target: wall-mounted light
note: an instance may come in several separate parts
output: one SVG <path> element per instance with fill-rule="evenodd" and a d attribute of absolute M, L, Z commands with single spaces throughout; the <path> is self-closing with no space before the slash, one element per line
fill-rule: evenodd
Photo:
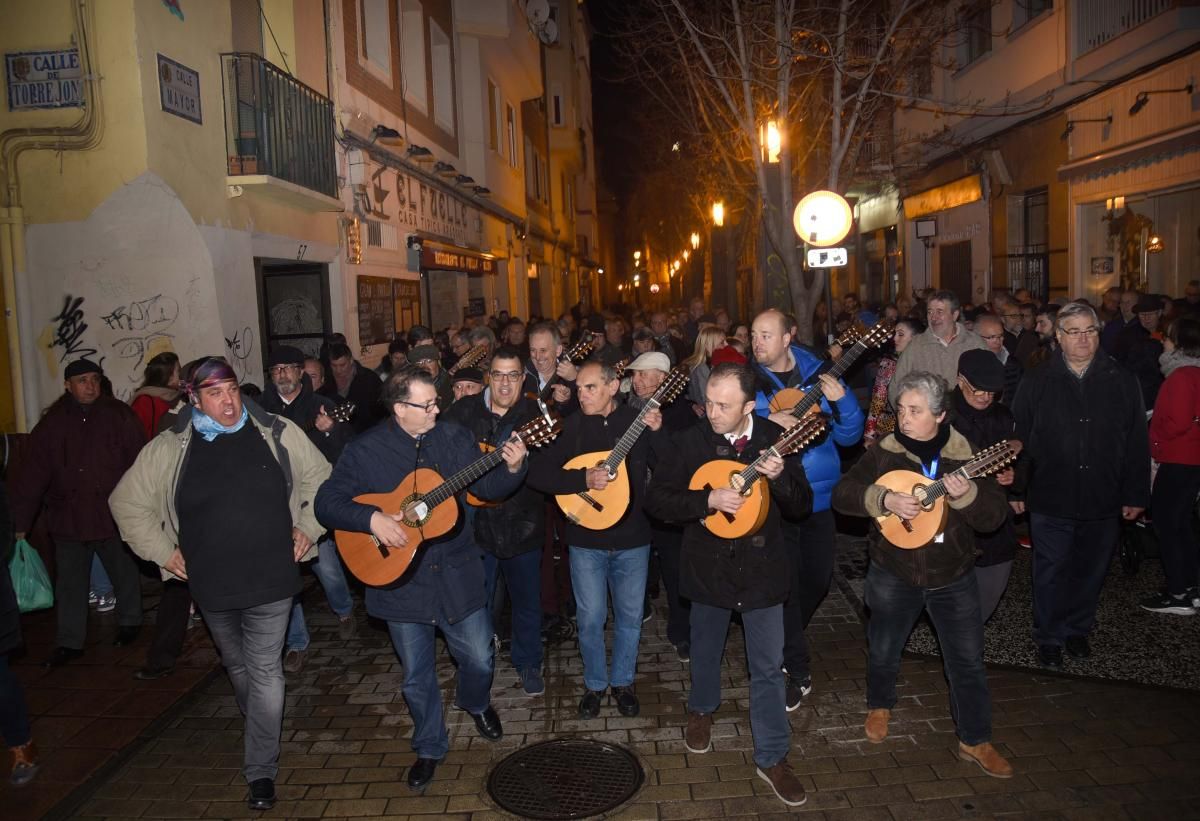
<path fill-rule="evenodd" d="M 1140 112 L 1149 102 L 1150 95 L 1157 94 L 1164 94 L 1185 92 L 1190 95 L 1194 90 L 1194 84 L 1189 82 L 1186 86 L 1168 89 L 1158 89 L 1139 92 L 1129 110 L 1129 115 L 1134 116 Z"/>
<path fill-rule="evenodd" d="M 640 261 L 642 254 L 640 250 L 634 250 L 633 257 L 636 262 Z"/>
<path fill-rule="evenodd" d="M 1076 125 L 1082 123 L 1103 123 L 1110 126 L 1114 118 L 1111 113 L 1104 118 L 1085 118 L 1068 121 L 1064 130 L 1060 136 L 1060 139 L 1065 141 L 1075 129 Z"/>
<path fill-rule="evenodd" d="M 690 251 L 686 249 L 682 252 L 682 256 L 685 261 L 689 260 L 690 255 Z"/>
<path fill-rule="evenodd" d="M 604 273 L 604 268 L 600 266 L 597 270 L 598 275 L 603 275 Z"/>
<path fill-rule="evenodd" d="M 346 228 L 347 261 L 351 264 L 357 265 L 362 263 L 361 233 L 359 218 L 355 217 L 347 221 Z"/>
<path fill-rule="evenodd" d="M 467 187 L 476 186 L 476 181 L 468 175 L 459 173 L 455 178 L 455 184 L 459 186 Z"/>
<path fill-rule="evenodd" d="M 434 164 L 433 172 L 438 175 L 447 178 L 451 178 L 456 177 L 458 173 L 454 165 L 443 161 L 439 161 Z"/>
<path fill-rule="evenodd" d="M 482 198 L 490 198 L 492 191 L 488 188 L 481 185 L 476 185 L 473 189 L 475 196 Z"/>
<path fill-rule="evenodd" d="M 660 291 L 660 285 L 657 283 L 652 283 L 649 288 L 651 294 L 658 294 Z"/>
<path fill-rule="evenodd" d="M 370 143 L 378 142 L 384 145 L 397 146 L 403 144 L 403 138 L 397 130 L 383 125 L 377 125 L 370 131 Z"/>
<path fill-rule="evenodd" d="M 693 250 L 697 250 L 700 242 L 700 235 L 696 232 L 692 232 L 690 238 L 690 243 Z"/>
<path fill-rule="evenodd" d="M 633 285 L 636 287 L 640 285 L 640 276 L 639 274 L 635 274 L 633 278 Z"/>
<path fill-rule="evenodd" d="M 1161 237 L 1155 233 L 1149 236 L 1146 247 L 1146 252 L 1153 254 L 1161 253 L 1164 249 L 1164 243 Z"/>
<path fill-rule="evenodd" d="M 414 144 L 411 144 L 406 152 L 407 159 L 422 163 L 433 162 L 435 158 L 432 152 L 426 147 Z"/>

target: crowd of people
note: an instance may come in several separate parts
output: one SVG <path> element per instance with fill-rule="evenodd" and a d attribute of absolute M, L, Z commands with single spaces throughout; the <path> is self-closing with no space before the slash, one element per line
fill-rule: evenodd
<path fill-rule="evenodd" d="M 690 671 L 685 744 L 696 755 L 713 750 L 713 716 L 722 706 L 720 665 L 734 614 L 745 630 L 754 761 L 759 775 L 788 806 L 805 802 L 805 789 L 790 764 L 789 719 L 814 689 L 806 629 L 830 587 L 836 550 L 835 513 L 911 527 L 944 496 L 945 518 L 929 541 L 909 550 L 871 529 L 865 603 L 869 610 L 866 739 L 886 739 L 902 649 L 918 616 L 929 613 L 941 644 L 961 757 L 998 779 L 1014 773 L 994 746 L 982 631 L 1006 589 L 1023 530 L 1033 546 L 1033 657 L 1050 670 L 1088 655 L 1098 599 L 1121 529 L 1151 506 L 1168 585 L 1139 603 L 1157 614 L 1193 615 L 1200 607 L 1192 516 L 1200 484 L 1200 286 L 1193 280 L 1180 300 L 1113 288 L 1096 307 L 1083 300 L 1035 303 L 1026 291 L 997 291 L 986 305 L 963 305 L 952 292 L 929 290 L 874 309 L 847 295 L 834 317 L 822 306 L 812 320 L 825 340 L 886 323 L 886 342 L 846 371 L 842 346 L 800 344 L 795 316 L 768 308 L 746 325 L 696 299 L 680 310 L 568 312 L 557 318 L 478 317 L 442 332 L 416 325 L 397 336 L 377 365 L 357 361 L 343 336 L 332 335 L 313 356 L 288 345 L 270 350 L 264 391 L 242 384 L 222 357 L 155 356 L 129 405 L 112 398 L 100 366 L 84 358 L 65 366 L 63 395 L 42 415 L 8 491 L 12 522 L 3 532 L 23 539 L 40 515 L 54 543 L 57 638 L 46 667 L 67 665 L 84 654 L 89 608 L 117 611 L 116 645 L 133 643 L 143 626 L 139 561 L 160 569 L 164 589 L 140 680 L 170 676 L 196 613 L 213 636 L 245 720 L 244 772 L 251 809 L 268 809 L 274 803 L 287 674 L 303 670 L 310 638 L 302 603 L 302 565 L 311 566 L 345 641 L 359 632 L 354 579 L 340 556 L 334 532 L 368 534 L 380 556 L 411 555 L 411 565 L 392 584 L 365 584 L 365 612 L 385 624 L 404 671 L 403 691 L 414 726 L 408 787 L 424 790 L 450 746 L 435 667 L 438 631 L 457 665 L 454 706 L 469 713 L 481 738 L 501 739 L 504 723 L 490 701 L 498 654 L 506 647 L 525 695 L 544 693 L 543 639 L 576 630 L 584 674 L 577 715 L 639 715 L 636 660 L 654 586 L 667 594 L 666 635 Z M 447 534 L 416 545 L 412 522 L 428 513 L 419 493 L 402 509 L 386 509 L 361 497 L 401 490 L 422 469 L 459 477 L 491 451 L 497 463 L 452 500 L 456 523 Z M 22 696 L 5 654 L 20 641 L 13 595 L 0 586 L 0 730 L 14 757 L 12 782 L 27 783 L 39 765 Z M 757 526 L 725 539 L 703 523 L 713 515 L 735 521 L 752 485 L 693 487 L 692 475 L 717 458 L 738 462 L 773 502 Z M 593 498 L 626 481 L 625 513 L 605 528 L 562 513 L 554 497 Z M 827 418 L 827 431 L 796 455 L 782 457 L 774 446 L 803 415 L 791 394 Z M 991 477 L 966 470 L 981 449 L 1012 442 L 1015 460 Z M 539 449 L 514 434 L 537 419 L 556 420 L 558 436 Z M 888 473 L 914 471 L 924 483 L 905 492 L 887 486 Z M 678 399 L 663 387 L 672 379 L 687 379 Z M 601 457 L 579 469 L 567 463 L 593 452 Z M 604 640 L 611 602 L 612 648 Z"/>

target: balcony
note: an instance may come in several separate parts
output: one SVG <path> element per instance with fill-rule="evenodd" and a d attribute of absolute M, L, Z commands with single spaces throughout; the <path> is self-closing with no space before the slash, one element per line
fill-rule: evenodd
<path fill-rule="evenodd" d="M 230 196 L 237 197 L 250 190 L 310 211 L 337 211 L 343 208 L 337 196 L 333 105 L 331 101 L 255 54 L 228 53 L 221 56 L 228 161 L 227 182 Z"/>
<path fill-rule="evenodd" d="M 1080 0 L 1076 5 L 1074 16 L 1076 23 L 1076 56 L 1081 56 L 1103 45 L 1178 5 L 1178 0 Z"/>

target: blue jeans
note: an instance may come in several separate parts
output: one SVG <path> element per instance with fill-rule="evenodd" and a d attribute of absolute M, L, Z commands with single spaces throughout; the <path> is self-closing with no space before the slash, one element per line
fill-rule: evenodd
<path fill-rule="evenodd" d="M 247 782 L 277 776 L 285 698 L 285 680 L 282 667 L 282 647 L 292 602 L 289 598 L 244 609 L 215 611 L 202 608 L 203 615 L 230 678 L 238 705 L 245 718 L 243 772 Z"/>
<path fill-rule="evenodd" d="M 114 592 L 113 584 L 108 574 L 98 553 L 93 553 L 90 574 L 90 591 L 100 596 L 112 596 Z"/>
<path fill-rule="evenodd" d="M 570 570 L 577 606 L 578 637 L 584 665 L 584 682 L 588 690 L 605 691 L 609 686 L 620 687 L 630 686 L 634 680 L 644 607 L 650 545 L 630 549 L 610 550 L 570 547 Z M 608 668 L 604 634 L 609 593 L 611 594 L 614 617 L 614 639 L 611 676 Z"/>
<path fill-rule="evenodd" d="M 1029 516 L 1033 545 L 1033 602 L 1034 618 L 1033 637 L 1036 644 L 1062 646 L 1067 638 L 1086 637 L 1094 625 L 1098 599 L 1119 537 L 1119 521 L 1116 517 L 1102 520 L 1075 520 L 1034 513 Z"/>
<path fill-rule="evenodd" d="M 541 635 L 541 607 L 540 586 L 541 550 L 537 549 L 508 559 L 500 559 L 485 551 L 484 556 L 486 600 L 492 603 L 498 572 L 503 574 L 512 607 L 512 630 L 511 657 L 513 665 L 518 671 L 532 669 L 540 671 L 543 659 L 543 649 Z"/>
<path fill-rule="evenodd" d="M 991 740 L 991 704 L 983 657 L 983 628 L 976 577 L 972 571 L 948 585 L 938 588 L 924 588 L 912 585 L 872 562 L 868 571 L 864 603 L 869 607 L 867 699 L 869 709 L 892 709 L 897 702 L 896 685 L 902 651 L 914 625 L 923 610 L 928 611 L 936 631 L 950 688 L 951 708 L 960 741 L 972 746 Z"/>
<path fill-rule="evenodd" d="M 353 600 L 345 577 L 344 570 L 333 539 L 325 539 L 318 543 L 318 559 L 312 563 L 313 571 L 326 594 L 330 607 L 339 618 L 347 616 L 353 611 Z M 311 642 L 305 619 L 300 594 L 295 597 L 287 634 L 286 650 L 306 650 Z"/>
<path fill-rule="evenodd" d="M 784 640 L 784 606 L 778 605 L 741 612 L 750 678 L 750 718 L 756 765 L 765 769 L 774 766 L 786 758 L 790 748 L 790 726 L 786 711 L 785 676 L 782 671 Z M 691 691 L 688 701 L 688 710 L 709 715 L 718 709 L 721 699 L 721 663 L 731 616 L 731 610 L 691 602 Z"/>
<path fill-rule="evenodd" d="M 489 707 L 494 667 L 491 620 L 488 611 L 484 606 L 455 624 L 445 623 L 438 625 L 422 623 L 388 622 L 389 633 L 404 670 L 403 693 L 414 722 L 412 748 L 419 758 L 442 759 L 448 751 L 449 739 L 443 718 L 442 705 L 436 670 L 435 632 L 440 625 L 451 655 L 457 663 L 457 681 L 455 706 L 477 716 Z"/>

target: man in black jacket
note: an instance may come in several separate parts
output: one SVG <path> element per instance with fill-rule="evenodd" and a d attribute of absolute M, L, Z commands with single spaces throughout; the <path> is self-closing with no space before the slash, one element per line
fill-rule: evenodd
<path fill-rule="evenodd" d="M 308 376 L 304 372 L 305 354 L 292 346 L 279 346 L 268 356 L 268 371 L 270 383 L 262 395 L 260 403 L 264 410 L 282 416 L 298 425 L 331 465 L 335 465 L 352 434 L 352 429 L 348 423 L 336 421 L 330 414 L 335 411 L 334 401 L 313 392 Z M 339 620 L 339 637 L 344 641 L 353 638 L 356 628 L 352 598 L 334 540 L 326 533 L 318 543 L 318 556 L 312 568 L 326 594 L 330 606 Z M 297 596 L 291 613 L 285 647 L 284 672 L 296 673 L 302 670 L 310 640 L 300 596 Z"/>
<path fill-rule="evenodd" d="M 541 638 L 540 564 L 545 532 L 545 496 L 523 484 L 512 496 L 474 508 L 474 525 L 476 540 L 483 549 L 488 603 L 492 601 L 498 572 L 503 573 L 512 608 L 512 661 L 527 696 L 541 695 L 545 689 L 542 671 L 543 652 Z M 521 389 L 524 375 L 520 354 L 511 346 L 501 346 L 493 356 L 490 371 L 491 384 L 482 393 L 462 398 L 447 411 L 443 421 L 457 424 L 468 430 L 479 444 L 489 450 L 508 441 L 514 430 L 539 415 L 538 405 L 523 396 Z"/>
<path fill-rule="evenodd" d="M 1022 441 L 1030 461 L 1030 476 L 1023 508 L 1029 512 L 1033 545 L 1034 637 L 1039 663 L 1054 669 L 1063 666 L 1063 649 L 1078 659 L 1090 656 L 1088 637 L 1094 624 L 1098 599 L 1119 534 L 1119 519 L 1134 520 L 1144 511 L 1150 496 L 1149 445 L 1145 409 L 1137 379 L 1100 349 L 1098 320 L 1091 306 L 1073 302 L 1058 312 L 1056 334 L 1060 349 L 1044 365 L 1025 375 L 1013 406 L 1018 440 Z"/>
<path fill-rule="evenodd" d="M 741 613 L 750 673 L 750 715 L 758 773 L 784 802 L 793 807 L 806 801 L 804 789 L 786 759 L 791 744 L 785 699 L 783 604 L 790 590 L 790 575 L 778 571 L 789 563 L 780 525 L 780 510 L 797 519 L 810 513 L 813 497 L 800 460 L 768 456 L 758 470 L 767 479 L 773 503 L 763 526 L 755 534 L 731 541 L 718 538 L 699 522 L 712 511 L 736 513 L 746 500 L 732 489 L 689 490 L 689 479 L 700 466 L 714 459 L 731 459 L 748 465 L 774 444 L 783 430 L 768 419 L 755 417 L 755 373 L 742 363 L 720 363 L 710 374 L 706 388 L 706 420 L 677 435 L 670 451 L 661 455 L 647 498 L 647 511 L 666 521 L 686 522 L 680 576 L 680 592 L 691 601 L 691 687 L 685 744 L 690 753 L 710 752 L 712 715 L 720 705 L 721 661 L 732 612 Z"/>
<path fill-rule="evenodd" d="M 591 530 L 569 522 L 566 527 L 572 583 L 576 598 L 579 643 L 584 665 L 585 692 L 579 706 L 579 717 L 596 718 L 604 695 L 610 689 L 619 711 L 626 716 L 636 716 L 640 709 L 633 686 L 642 622 L 651 536 L 649 521 L 643 510 L 649 454 L 662 423 L 662 412 L 653 408 L 643 417 L 652 434 L 642 434 L 630 449 L 624 463 L 630 485 L 630 499 L 624 516 L 607 530 Z M 620 381 L 611 367 L 592 360 L 578 369 L 577 390 L 581 412 L 568 417 L 558 438 L 530 464 L 529 482 L 535 489 L 554 494 L 579 493 L 607 488 L 609 477 L 606 467 L 566 470 L 561 465 L 583 453 L 612 450 L 640 413 L 617 400 Z M 611 674 L 607 659 L 604 635 L 610 593 L 614 616 L 614 641 Z"/>
<path fill-rule="evenodd" d="M 350 422 L 356 433 L 362 433 L 384 417 L 384 409 L 380 403 L 381 385 L 378 375 L 356 362 L 348 345 L 338 342 L 330 345 L 328 351 L 331 376 L 322 387 L 323 395 L 340 404 L 347 402 L 353 403 L 355 407 Z"/>

